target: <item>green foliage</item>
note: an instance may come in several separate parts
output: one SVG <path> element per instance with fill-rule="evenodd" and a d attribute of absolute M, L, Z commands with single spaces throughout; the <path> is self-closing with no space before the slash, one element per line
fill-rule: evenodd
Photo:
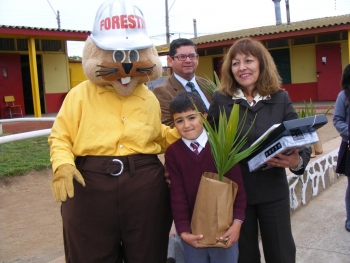
<path fill-rule="evenodd" d="M 299 118 L 303 118 L 317 115 L 316 110 L 312 101 L 312 99 L 311 98 L 309 104 L 307 104 L 304 100 L 304 107 L 301 109 L 297 111 Z M 320 114 L 327 114 L 329 111 L 334 105 L 335 104 L 332 104 L 324 111 Z"/>
<path fill-rule="evenodd" d="M 80 60 L 81 62 L 82 58 L 81 56 L 69 56 L 68 58 L 71 60 Z"/>
<path fill-rule="evenodd" d="M 32 170 L 40 171 L 48 168 L 52 165 L 50 163 L 49 146 L 47 140 L 48 140 L 47 136 L 39 137 L 0 144 L 0 178 L 1 178 L 19 175 L 23 175 L 27 173 Z"/>
<path fill-rule="evenodd" d="M 224 174 L 240 161 L 244 159 L 257 150 L 263 140 L 241 152 L 241 150 L 247 140 L 247 135 L 250 129 L 242 136 L 241 140 L 238 140 L 242 132 L 243 126 L 246 120 L 247 110 L 239 124 L 239 105 L 235 103 L 230 115 L 229 119 L 228 121 L 225 112 L 220 112 L 219 121 L 218 126 L 213 129 L 205 117 L 201 115 L 202 120 L 205 128 L 208 132 L 208 139 L 211 146 L 211 150 L 218 173 L 219 181 L 222 181 Z"/>
<path fill-rule="evenodd" d="M 207 92 L 212 96 L 215 91 L 220 85 L 220 81 L 218 76 L 214 70 L 214 78 L 215 82 L 211 81 L 206 75 L 206 81 L 200 80 L 199 81 L 200 83 Z"/>

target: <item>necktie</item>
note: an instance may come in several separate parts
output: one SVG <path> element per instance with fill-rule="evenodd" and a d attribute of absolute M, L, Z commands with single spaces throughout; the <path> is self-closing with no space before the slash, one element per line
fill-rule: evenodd
<path fill-rule="evenodd" d="M 198 147 L 199 147 L 199 143 L 197 142 L 191 142 L 190 145 L 192 148 L 194 153 L 197 155 L 199 154 Z"/>
<path fill-rule="evenodd" d="M 196 94 L 203 100 L 198 91 L 195 89 L 195 87 L 194 83 L 193 83 L 189 81 L 186 85 L 187 86 L 192 90 L 190 91 Z M 204 100 L 203 102 L 206 109 L 207 109 L 206 104 L 205 106 Z"/>
<path fill-rule="evenodd" d="M 186 85 L 187 86 L 190 88 L 191 92 L 195 93 L 200 96 L 199 92 L 195 89 L 195 87 L 194 83 L 193 83 L 189 81 Z"/>

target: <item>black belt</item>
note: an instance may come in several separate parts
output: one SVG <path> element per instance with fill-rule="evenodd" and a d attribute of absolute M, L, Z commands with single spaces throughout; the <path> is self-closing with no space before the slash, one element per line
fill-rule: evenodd
<path fill-rule="evenodd" d="M 162 165 L 160 161 L 156 155 L 142 154 L 135 154 L 137 155 L 121 156 L 81 156 L 77 157 L 75 161 L 77 168 L 83 171 L 89 171 L 113 176 L 117 176 L 121 175 L 125 171 L 130 171 L 130 176 L 134 176 L 136 169 L 144 168 L 145 166 L 154 165 Z"/>

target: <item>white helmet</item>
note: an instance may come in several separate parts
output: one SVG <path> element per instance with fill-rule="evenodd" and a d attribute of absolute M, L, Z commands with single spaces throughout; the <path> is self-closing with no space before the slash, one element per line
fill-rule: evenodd
<path fill-rule="evenodd" d="M 95 19 L 93 30 L 90 36 L 93 42 L 100 48 L 104 50 L 131 50 L 144 49 L 154 46 L 147 34 L 145 21 L 142 13 L 140 9 L 127 0 L 108 0 L 99 7 Z"/>

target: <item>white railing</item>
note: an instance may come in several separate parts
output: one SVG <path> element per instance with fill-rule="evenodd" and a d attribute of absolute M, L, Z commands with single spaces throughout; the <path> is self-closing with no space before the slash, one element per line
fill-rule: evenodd
<path fill-rule="evenodd" d="M 0 137 L 0 144 L 6 143 L 14 141 L 20 140 L 37 137 L 49 135 L 51 133 L 51 129 L 43 129 L 41 130 L 26 132 L 17 134 L 13 134 Z M 1 127 L 3 123 L 25 122 L 47 122 L 52 121 L 52 123 L 55 119 L 55 117 L 42 117 L 40 118 L 25 118 L 5 119 L 0 119 L 0 129 L 2 132 L 2 127 Z"/>

